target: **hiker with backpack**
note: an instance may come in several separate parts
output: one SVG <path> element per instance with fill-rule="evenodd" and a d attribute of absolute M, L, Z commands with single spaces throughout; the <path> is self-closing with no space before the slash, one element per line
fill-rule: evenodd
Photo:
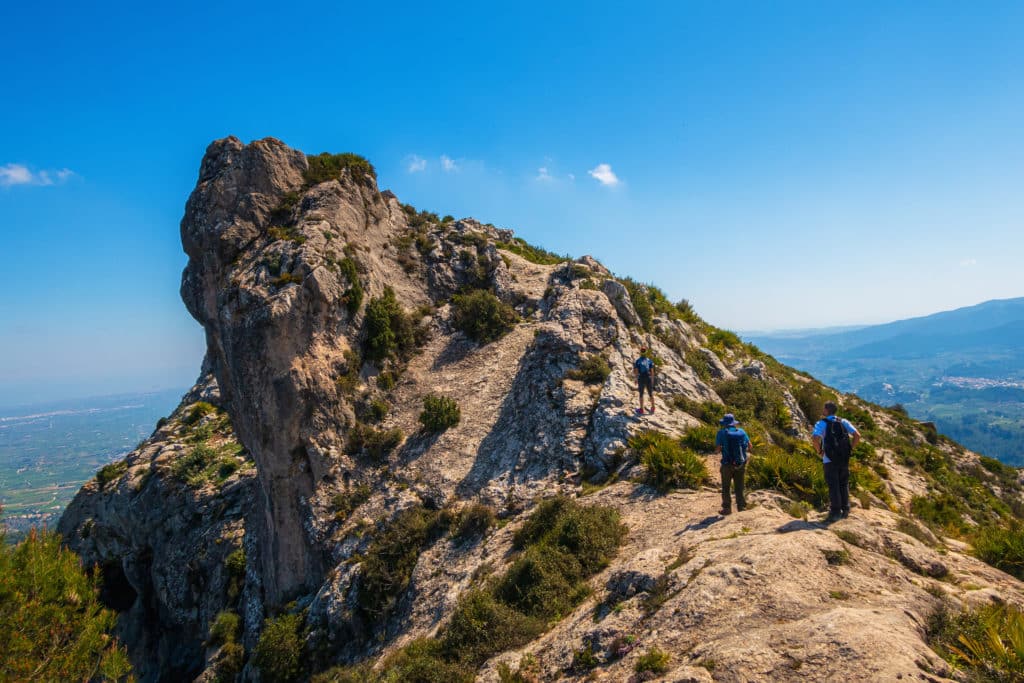
<path fill-rule="evenodd" d="M 726 414 L 719 422 L 720 428 L 716 435 L 716 453 L 721 455 L 722 508 L 718 514 L 725 515 L 731 514 L 731 502 L 730 487 L 734 488 L 737 511 L 743 511 L 746 506 L 744 491 L 745 466 L 751 445 L 749 437 L 736 420 L 732 414 Z"/>
<path fill-rule="evenodd" d="M 824 415 L 815 425 L 812 436 L 815 447 L 822 459 L 825 477 L 829 492 L 830 509 L 826 524 L 848 517 L 850 511 L 849 492 L 849 462 L 853 448 L 860 442 L 860 433 L 848 420 L 836 416 L 837 407 L 834 402 L 829 401 L 824 404 Z"/>
<path fill-rule="evenodd" d="M 637 410 L 637 415 L 642 415 L 644 411 L 644 391 L 646 387 L 650 400 L 650 408 L 649 412 L 653 414 L 655 410 L 653 395 L 653 391 L 655 375 L 655 366 L 653 360 L 647 356 L 648 350 L 647 346 L 640 349 L 641 356 L 634 363 L 634 370 L 636 375 L 639 394 L 639 407 Z"/>

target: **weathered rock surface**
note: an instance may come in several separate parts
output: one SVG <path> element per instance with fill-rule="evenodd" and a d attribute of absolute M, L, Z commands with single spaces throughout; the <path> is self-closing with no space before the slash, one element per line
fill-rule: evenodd
<path fill-rule="evenodd" d="M 715 387 L 741 376 L 778 385 L 769 367 L 740 348 L 713 352 L 704 326 L 660 309 L 646 331 L 625 286 L 591 257 L 547 266 L 497 246 L 512 241 L 511 233 L 470 219 L 442 221 L 403 206 L 369 177 L 344 169 L 336 179 L 309 185 L 306 156 L 271 138 L 250 144 L 229 137 L 210 145 L 180 228 L 189 263 L 182 276 L 181 297 L 207 334 L 207 368 L 215 378 L 196 388 L 171 420 L 127 459 L 128 469 L 101 489 L 96 482 L 84 487 L 61 521 L 61 532 L 87 562 L 110 567 L 110 586 L 122 589 L 120 630 L 143 681 L 211 677 L 218 654 L 205 644 L 212 618 L 223 609 L 242 615 L 246 653 L 251 653 L 266 615 L 302 607 L 322 664 L 364 661 L 436 632 L 482 570 L 503 570 L 520 517 L 538 498 L 609 483 L 584 500 L 617 507 L 629 529 L 628 545 L 591 583 L 595 593 L 568 617 L 523 650 L 501 654 L 480 669 L 479 680 L 498 680 L 497 665 L 531 657 L 544 679 L 630 680 L 638 656 L 655 646 L 671 654 L 671 670 L 662 680 L 890 680 L 954 675 L 923 641 L 923 623 L 941 591 L 955 599 L 1022 601 L 1021 583 L 954 548 L 922 534 L 927 544 L 898 531 L 898 511 L 929 490 L 923 477 L 902 466 L 893 450 L 879 447 L 879 459 L 889 471 L 893 510 L 875 505 L 830 528 L 789 516 L 780 493 L 754 493 L 755 508 L 726 518 L 717 517 L 718 495 L 713 489 L 658 495 L 635 479 L 642 470 L 627 447 L 631 435 L 650 428 L 678 437 L 702 423 L 673 400 L 722 404 Z M 367 623 L 360 613 L 361 555 L 396 513 L 412 506 L 457 508 L 469 502 L 486 502 L 508 522 L 476 543 L 445 536 L 427 544 L 384 623 Z M 187 423 L 201 394 L 231 415 L 208 444 L 239 441 L 246 451 L 228 477 L 180 479 L 197 446 L 195 430 L 218 416 Z M 515 309 L 520 321 L 496 342 L 477 344 L 455 327 L 452 295 L 484 287 Z M 367 302 L 388 288 L 403 311 L 414 312 L 416 346 L 382 361 L 367 354 Z M 637 416 L 632 362 L 646 345 L 660 361 L 654 414 Z M 458 424 L 435 435 L 424 432 L 419 421 L 425 395 L 455 397 L 462 413 Z M 367 425 L 398 434 L 396 447 L 375 454 L 352 443 Z M 808 438 L 809 421 L 787 387 L 779 385 L 790 420 L 786 437 Z M 566 375 L 593 354 L 603 356 L 611 372 L 592 384 Z M 589 643 L 601 662 L 590 674 L 569 671 L 574 652 Z M 228 571 L 228 555 L 244 546 L 243 586 Z M 258 679 L 250 661 L 242 678 Z M 701 358 L 701 373 L 686 361 Z"/>

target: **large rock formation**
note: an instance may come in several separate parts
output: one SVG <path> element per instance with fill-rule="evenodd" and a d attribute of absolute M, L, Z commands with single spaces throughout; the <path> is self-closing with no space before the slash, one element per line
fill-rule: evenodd
<path fill-rule="evenodd" d="M 887 413 L 849 399 L 886 436 L 873 457 L 875 492 L 863 492 L 852 518 L 830 529 L 803 519 L 796 503 L 773 491 L 757 492 L 753 509 L 725 519 L 716 516 L 717 493 L 709 489 L 659 495 L 647 485 L 629 439 L 642 429 L 695 437 L 726 398 L 743 391 L 773 402 L 758 449 L 795 448 L 810 426 L 798 396 L 809 381 L 632 284 L 629 290 L 592 258 L 558 262 L 490 225 L 418 213 L 377 188 L 371 167 L 343 159 L 311 159 L 271 138 L 244 145 L 231 137 L 210 145 L 180 228 L 189 262 L 181 283 L 182 299 L 206 332 L 210 374 L 109 482 L 87 484 L 62 518 L 61 532 L 88 563 L 103 566 L 109 601 L 123 611 L 119 628 L 144 681 L 234 676 L 240 666 L 206 634 L 222 610 L 242 615 L 246 679 L 259 677 L 251 656 L 266 617 L 302 609 L 314 669 L 376 657 L 438 630 L 466 589 L 509 564 L 510 537 L 537 498 L 602 488 L 585 501 L 618 508 L 631 532 L 626 547 L 592 583 L 594 594 L 568 617 L 522 650 L 498 655 L 479 670 L 481 680 L 498 680 L 498 665 L 529 661 L 532 674 L 549 681 L 572 675 L 626 681 L 641 651 L 656 645 L 672 655 L 671 680 L 873 680 L 954 674 L 923 640 L 922 625 L 943 594 L 1022 602 L 1021 583 L 971 557 L 953 541 L 913 539 L 900 521 L 914 496 L 929 495 L 935 483 L 924 469 L 909 467 L 903 444 L 924 443 L 927 436 Z M 429 537 L 408 579 L 380 619 L 370 618 L 364 606 L 361 559 L 399 511 L 414 508 L 457 510 L 471 502 L 487 504 L 509 523 L 471 545 L 450 536 Z M 471 340 L 460 328 L 457 297 L 481 289 L 494 293 L 519 319 L 505 334 L 487 344 Z M 632 363 L 640 346 L 649 346 L 660 362 L 655 414 L 635 416 Z M 462 414 L 457 425 L 435 434 L 420 427 L 423 398 L 433 393 L 455 398 Z M 957 471 L 978 471 L 978 457 L 943 441 L 933 455 Z M 991 495 L 1021 505 L 1018 483 L 983 479 Z M 593 376 L 573 371 L 602 356 L 610 372 Z M 580 647 L 595 656 L 590 674 L 572 666 Z M 638 307 L 653 311 L 646 329 Z"/>

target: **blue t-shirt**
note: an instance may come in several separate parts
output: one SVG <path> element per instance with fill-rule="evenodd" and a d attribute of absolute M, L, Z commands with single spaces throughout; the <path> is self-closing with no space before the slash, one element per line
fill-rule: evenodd
<path fill-rule="evenodd" d="M 823 439 L 827 428 L 827 422 L 839 419 L 848 434 L 853 435 L 858 434 L 858 430 L 847 420 L 843 418 L 837 418 L 837 416 L 832 415 L 818 421 L 815 425 L 812 436 Z M 823 455 L 823 463 L 827 463 L 831 462 L 828 457 Z"/>
<path fill-rule="evenodd" d="M 634 366 L 641 377 L 649 377 L 654 366 L 653 360 L 644 356 L 642 356 L 635 361 Z"/>
<path fill-rule="evenodd" d="M 727 464 L 727 444 L 730 434 L 735 434 L 742 435 L 743 440 L 741 446 L 742 458 L 742 462 L 746 462 L 747 455 L 747 451 L 751 443 L 749 437 L 743 429 L 736 427 L 723 427 L 717 432 L 715 445 L 722 448 L 722 457 L 721 464 Z"/>

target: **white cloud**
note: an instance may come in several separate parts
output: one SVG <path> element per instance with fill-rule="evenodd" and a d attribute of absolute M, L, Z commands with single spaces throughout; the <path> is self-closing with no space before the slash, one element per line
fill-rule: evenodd
<path fill-rule="evenodd" d="M 588 171 L 588 174 L 597 180 L 603 185 L 613 187 L 620 183 L 619 179 L 612 170 L 610 165 L 606 163 L 600 163 L 595 168 Z"/>
<path fill-rule="evenodd" d="M 539 167 L 537 177 L 536 175 L 536 180 L 543 182 L 549 182 L 553 180 L 553 177 L 551 176 L 547 167 Z"/>
<path fill-rule="evenodd" d="M 76 173 L 66 168 L 55 171 L 45 171 L 33 172 L 25 165 L 10 163 L 0 167 L 0 187 L 8 187 L 20 185 L 48 186 L 65 182 Z"/>
<path fill-rule="evenodd" d="M 973 267 L 977 265 L 977 259 L 974 258 L 965 259 L 960 261 L 959 265 L 964 268 Z"/>
<path fill-rule="evenodd" d="M 414 154 L 410 154 L 406 159 L 406 169 L 408 173 L 415 173 L 424 171 L 426 169 L 427 163 L 426 159 L 422 158 Z"/>
<path fill-rule="evenodd" d="M 575 179 L 575 174 L 571 173 L 569 173 L 568 176 L 567 176 L 570 181 L 574 181 Z"/>
<path fill-rule="evenodd" d="M 458 171 L 459 167 L 454 160 L 446 155 L 441 155 L 440 160 L 443 170 L 447 172 Z"/>

